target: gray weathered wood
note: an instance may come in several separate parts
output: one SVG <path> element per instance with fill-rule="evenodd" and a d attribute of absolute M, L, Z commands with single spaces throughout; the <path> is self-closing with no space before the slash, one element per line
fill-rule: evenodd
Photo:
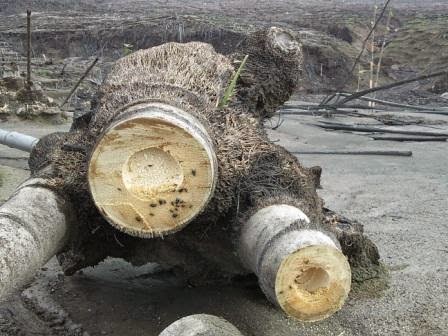
<path fill-rule="evenodd" d="M 63 247 L 66 241 L 71 218 L 71 206 L 64 199 L 48 188 L 47 182 L 42 179 L 30 179 L 20 186 L 10 199 L 0 207 L 0 299 L 18 289 L 31 280 L 36 272 Z"/>

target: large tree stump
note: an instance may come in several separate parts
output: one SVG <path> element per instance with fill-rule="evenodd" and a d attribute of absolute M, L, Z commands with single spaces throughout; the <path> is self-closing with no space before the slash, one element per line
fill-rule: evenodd
<path fill-rule="evenodd" d="M 154 262 L 170 267 L 193 283 L 228 280 L 242 274 L 255 273 L 266 296 L 289 314 L 304 321 L 315 321 L 329 316 L 342 306 L 350 288 L 350 268 L 343 253 L 346 247 L 338 228 L 324 220 L 323 205 L 316 192 L 321 170 L 304 168 L 295 157 L 282 148 L 270 142 L 263 128 L 262 118 L 270 114 L 275 105 L 283 103 L 297 82 L 302 60 L 300 43 L 293 33 L 274 28 L 249 36 L 238 52 L 243 53 L 245 45 L 252 61 L 238 87 L 235 98 L 226 108 L 216 108 L 235 71 L 232 60 L 215 52 L 211 46 L 201 43 L 176 44 L 172 43 L 134 53 L 116 62 L 100 91 L 95 110 L 75 121 L 70 132 L 52 134 L 40 140 L 31 153 L 30 166 L 34 177 L 43 179 L 75 206 L 76 223 L 67 244 L 58 251 L 58 258 L 66 274 L 71 274 L 84 267 L 96 264 L 108 256 L 121 257 L 135 264 Z M 57 251 L 56 247 L 44 255 Z"/>

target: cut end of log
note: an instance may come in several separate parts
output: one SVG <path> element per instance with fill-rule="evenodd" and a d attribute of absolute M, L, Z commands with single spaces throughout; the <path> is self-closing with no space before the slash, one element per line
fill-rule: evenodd
<path fill-rule="evenodd" d="M 96 205 L 107 220 L 116 228 L 131 235 L 147 238 L 164 235 L 178 231 L 186 225 L 202 211 L 213 194 L 217 178 L 217 162 L 212 142 L 206 130 L 196 118 L 177 108 L 161 103 L 142 103 L 129 108 L 124 112 L 125 117 L 112 124 L 104 133 L 94 150 L 89 163 L 89 182 L 90 190 Z"/>
<path fill-rule="evenodd" d="M 300 249 L 284 258 L 277 273 L 275 284 L 275 291 L 278 303 L 283 310 L 289 315 L 303 321 L 311 322 L 324 319 L 341 309 L 347 297 L 350 290 L 351 280 L 351 274 L 350 267 L 346 258 L 339 249 L 326 245 L 312 245 Z"/>

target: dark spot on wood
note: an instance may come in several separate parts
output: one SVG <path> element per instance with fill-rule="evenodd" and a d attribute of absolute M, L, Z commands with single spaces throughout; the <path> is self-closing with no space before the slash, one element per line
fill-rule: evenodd
<path fill-rule="evenodd" d="M 178 215 L 179 214 L 173 213 L 172 216 L 174 218 L 176 218 Z"/>
<path fill-rule="evenodd" d="M 191 172 L 193 176 L 196 176 L 196 170 L 194 169 L 193 168 Z"/>
<path fill-rule="evenodd" d="M 136 216 L 135 219 L 137 222 L 141 222 L 142 220 L 143 219 L 139 216 Z"/>
<path fill-rule="evenodd" d="M 155 207 L 157 207 L 157 204 L 155 203 L 151 203 L 150 206 L 154 208 Z"/>
<path fill-rule="evenodd" d="M 152 213 L 148 214 L 151 216 L 154 216 L 154 214 Z"/>
<path fill-rule="evenodd" d="M 118 187 L 117 189 L 118 191 L 122 191 L 122 189 Z"/>
<path fill-rule="evenodd" d="M 158 201 L 160 206 L 161 205 L 166 204 L 166 200 L 162 199 L 159 199 Z"/>

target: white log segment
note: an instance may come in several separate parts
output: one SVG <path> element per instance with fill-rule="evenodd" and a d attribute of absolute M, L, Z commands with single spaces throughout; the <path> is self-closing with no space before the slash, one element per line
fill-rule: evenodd
<path fill-rule="evenodd" d="M 17 132 L 0 129 L 0 144 L 1 144 L 17 149 L 28 152 L 30 152 L 40 139 L 28 135 L 22 134 Z"/>
<path fill-rule="evenodd" d="M 193 315 L 182 318 L 173 323 L 165 329 L 162 332 L 159 336 L 243 336 L 234 326 L 224 319 L 212 315 L 200 314 Z"/>
<path fill-rule="evenodd" d="M 128 108 L 125 112 L 126 117 L 115 122 L 106 130 L 95 148 L 90 160 L 88 177 L 90 190 L 96 205 L 108 222 L 118 229 L 128 234 L 145 238 L 160 236 L 178 231 L 186 225 L 204 209 L 213 194 L 217 179 L 217 161 L 212 141 L 206 130 L 196 118 L 180 109 L 161 103 L 143 103 Z"/>
<path fill-rule="evenodd" d="M 257 211 L 243 226 L 239 245 L 240 255 L 245 266 L 258 276 L 260 287 L 271 302 L 279 306 L 289 315 L 303 321 L 317 321 L 328 317 L 341 308 L 345 301 L 350 290 L 351 280 L 351 271 L 347 260 L 333 239 L 321 231 L 304 229 L 309 221 L 308 217 L 298 208 L 288 205 L 273 205 Z"/>
<path fill-rule="evenodd" d="M 15 191 L 9 200 L 0 207 L 0 299 L 18 289 L 31 280 L 37 271 L 63 247 L 66 241 L 72 211 L 70 205 L 52 191 L 45 187 L 45 180 L 39 179 L 29 179 Z"/>

